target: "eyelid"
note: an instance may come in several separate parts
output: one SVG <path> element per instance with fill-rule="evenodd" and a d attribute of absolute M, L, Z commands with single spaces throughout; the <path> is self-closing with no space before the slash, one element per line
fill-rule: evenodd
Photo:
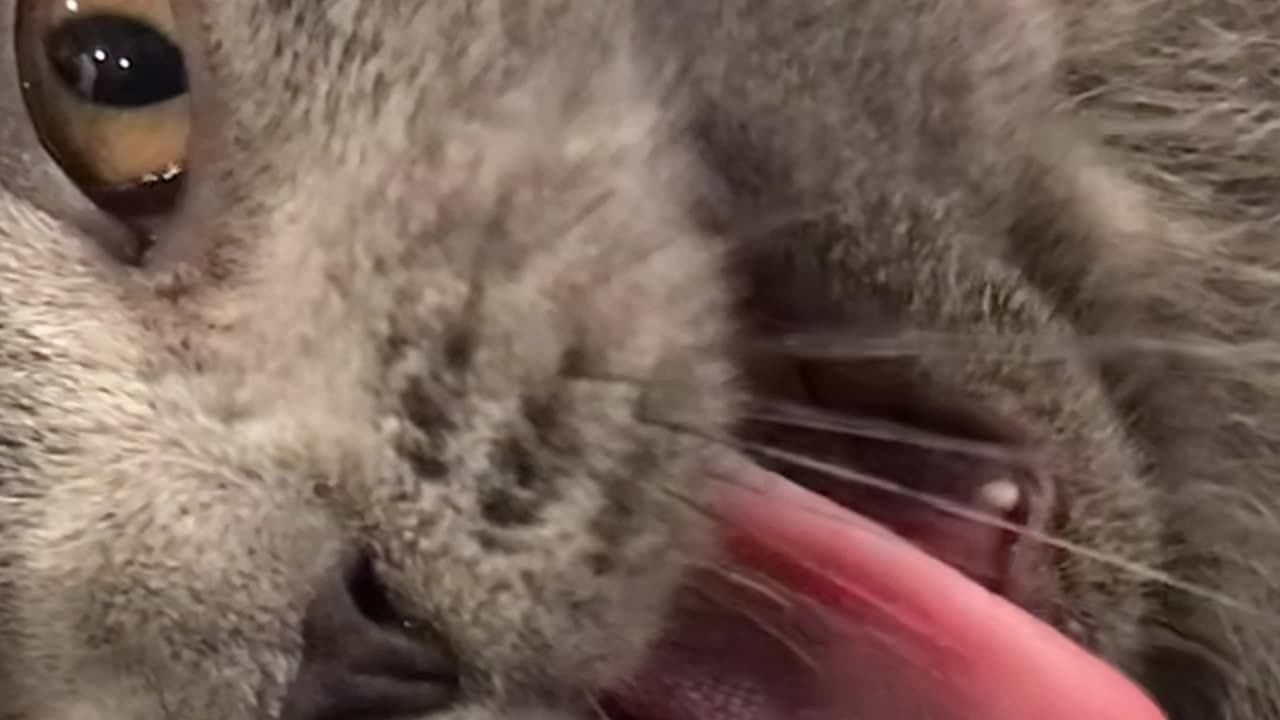
<path fill-rule="evenodd" d="M 98 14 L 110 14 L 149 24 L 171 37 L 176 37 L 178 28 L 174 16 L 174 3 L 170 0 L 34 0 L 49 6 L 53 14 L 52 21 L 60 21 L 70 17 L 82 17 Z"/>

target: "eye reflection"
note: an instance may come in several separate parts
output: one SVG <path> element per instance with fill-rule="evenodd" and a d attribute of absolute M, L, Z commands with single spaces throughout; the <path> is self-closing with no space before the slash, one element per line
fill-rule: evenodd
<path fill-rule="evenodd" d="M 159 32 L 141 23 L 124 17 L 103 15 L 65 23 L 51 32 L 45 42 L 50 62 L 65 85 L 83 100 L 94 104 L 126 108 L 138 108 L 166 101 L 186 93 L 186 74 L 181 51 Z"/>

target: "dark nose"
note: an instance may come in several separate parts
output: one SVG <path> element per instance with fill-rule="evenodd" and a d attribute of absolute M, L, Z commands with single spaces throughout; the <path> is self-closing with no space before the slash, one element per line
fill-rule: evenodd
<path fill-rule="evenodd" d="M 445 644 L 435 633 L 403 621 L 395 612 L 369 561 L 362 559 L 346 563 L 326 582 L 309 606 L 302 628 L 303 654 L 298 673 L 287 692 L 280 720 L 344 720 L 357 717 L 372 720 L 422 716 L 445 709 L 456 699 L 458 684 L 457 664 Z"/>

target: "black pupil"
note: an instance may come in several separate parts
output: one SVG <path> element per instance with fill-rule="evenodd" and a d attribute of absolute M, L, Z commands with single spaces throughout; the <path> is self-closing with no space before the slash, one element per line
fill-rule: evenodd
<path fill-rule="evenodd" d="M 110 15 L 101 15 L 68 21 L 46 37 L 46 51 L 56 72 L 71 91 L 88 102 L 107 106 L 133 108 L 159 103 L 184 94 L 187 90 L 186 72 L 180 49 L 157 30 L 128 18 Z"/>

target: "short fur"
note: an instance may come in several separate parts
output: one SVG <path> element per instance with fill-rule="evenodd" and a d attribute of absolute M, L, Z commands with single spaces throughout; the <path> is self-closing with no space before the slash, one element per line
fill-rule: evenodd
<path fill-rule="evenodd" d="M 352 553 L 368 553 L 398 612 L 445 635 L 464 666 L 463 699 L 448 720 L 561 710 L 633 668 L 654 636 L 687 564 L 711 560 L 704 518 L 686 502 L 706 489 L 700 470 L 735 419 L 737 390 L 752 388 L 733 346 L 769 320 L 855 342 L 870 326 L 943 334 L 955 347 L 902 360 L 910 376 L 1009 420 L 1052 452 L 1045 469 L 1063 505 L 1051 533 L 1234 598 L 1236 609 L 1070 554 L 1022 601 L 1153 689 L 1174 719 L 1280 718 L 1280 628 L 1262 612 L 1279 603 L 1280 401 L 1276 168 L 1280 12 L 1262 0 L 745 0 L 509 3 L 498 0 L 175 0 L 191 70 L 195 131 L 187 196 L 146 264 L 130 268 L 103 251 L 114 230 L 44 155 L 29 122 L 10 55 L 0 62 L 0 718 L 241 720 L 277 713 L 301 658 L 301 620 L 312 597 Z M 10 34 L 15 0 L 0 0 L 0 37 Z M 862 367 L 851 360 L 823 366 L 837 378 Z"/>

